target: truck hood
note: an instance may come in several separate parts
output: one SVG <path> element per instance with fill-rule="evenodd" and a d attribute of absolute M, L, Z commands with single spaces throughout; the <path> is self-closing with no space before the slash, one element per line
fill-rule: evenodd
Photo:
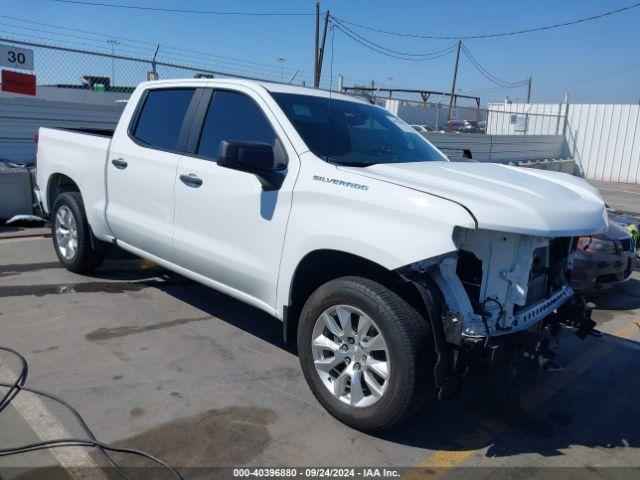
<path fill-rule="evenodd" d="M 580 178 L 556 172 L 488 163 L 457 163 L 444 161 L 373 165 L 365 168 L 345 167 L 338 168 L 352 173 L 399 185 L 450 200 L 464 206 L 475 218 L 478 228 L 546 237 L 573 236 L 599 233 L 607 229 L 607 216 L 604 202 L 596 189 Z"/>

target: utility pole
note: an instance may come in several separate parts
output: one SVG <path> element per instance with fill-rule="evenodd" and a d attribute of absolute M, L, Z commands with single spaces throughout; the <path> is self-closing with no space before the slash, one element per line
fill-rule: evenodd
<path fill-rule="evenodd" d="M 528 90 L 527 99 L 527 103 L 530 103 L 531 99 L 532 85 L 532 77 L 530 76 L 528 80 Z"/>
<path fill-rule="evenodd" d="M 330 13 L 328 9 L 325 15 L 325 17 L 323 34 L 321 43 L 318 52 L 317 83 L 316 88 L 319 88 L 320 84 L 322 70 L 324 53 L 325 49 L 326 39 L 328 25 L 329 15 Z"/>
<path fill-rule="evenodd" d="M 457 79 L 458 69 L 459 64 L 460 52 L 462 43 L 459 39 L 457 46 L 457 51 L 455 64 L 454 73 L 450 98 L 449 109 L 447 118 L 447 122 L 451 120 L 452 112 L 454 104 L 456 83 Z"/>
<path fill-rule="evenodd" d="M 315 22 L 315 38 L 314 61 L 314 87 L 317 88 L 319 82 L 318 79 L 319 78 L 318 73 L 319 46 L 319 31 L 320 3 L 318 2 L 316 3 Z"/>

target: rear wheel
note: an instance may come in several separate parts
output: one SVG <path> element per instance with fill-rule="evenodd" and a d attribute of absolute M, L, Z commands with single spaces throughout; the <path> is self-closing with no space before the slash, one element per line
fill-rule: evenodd
<path fill-rule="evenodd" d="M 78 192 L 64 192 L 57 197 L 54 205 L 52 217 L 52 234 L 55 251 L 61 263 L 70 271 L 79 273 L 91 270 L 99 267 L 105 257 L 106 245 L 93 237 L 87 221 L 81 196 Z"/>
<path fill-rule="evenodd" d="M 391 427 L 405 420 L 419 408 L 433 390 L 433 348 L 428 324 L 412 306 L 396 294 L 378 283 L 362 277 L 343 277 L 327 283 L 314 292 L 306 303 L 301 314 L 297 341 L 301 366 L 309 387 L 320 402 L 332 415 L 348 425 L 361 430 L 379 430 Z"/>

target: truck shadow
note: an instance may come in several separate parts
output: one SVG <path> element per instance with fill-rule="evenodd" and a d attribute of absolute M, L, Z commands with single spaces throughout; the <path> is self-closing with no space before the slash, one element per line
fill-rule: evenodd
<path fill-rule="evenodd" d="M 640 374 L 637 366 L 640 361 L 640 344 L 606 336 L 601 339 L 591 338 L 581 341 L 571 335 L 565 335 L 561 361 L 566 367 L 565 371 L 556 373 L 523 371 L 513 383 L 506 385 L 498 370 L 475 369 L 468 377 L 462 395 L 450 403 L 427 405 L 410 423 L 380 435 L 384 439 L 421 448 L 458 451 L 485 450 L 485 457 L 507 457 L 532 452 L 547 457 L 564 455 L 563 450 L 577 446 L 592 448 L 640 448 L 640 388 Z"/>
<path fill-rule="evenodd" d="M 262 311 L 227 295 L 194 282 L 187 280 L 178 284 L 158 287 L 177 299 L 187 303 L 235 327 L 261 339 L 292 354 L 296 354 L 295 345 L 283 341 L 283 325 L 281 321 Z"/>
<path fill-rule="evenodd" d="M 387 440 L 428 449 L 458 451 L 485 450 L 485 457 L 506 457 L 529 453 L 549 457 L 564 455 L 563 450 L 577 446 L 609 449 L 640 448 L 640 371 L 637 367 L 640 361 L 640 343 L 608 335 L 601 338 L 589 337 L 581 341 L 568 329 L 562 332 L 558 361 L 566 368 L 561 372 L 532 371 L 521 359 L 515 380 L 509 383 L 502 372 L 506 369 L 479 365 L 469 374 L 460 397 L 448 403 L 427 405 L 411 423 L 380 435 Z M 607 321 L 625 311 L 640 308 L 640 281 L 632 277 L 628 282 L 599 295 L 593 300 L 597 316 Z"/>
<path fill-rule="evenodd" d="M 606 335 L 602 338 L 589 337 L 579 340 L 569 329 L 563 332 L 558 360 L 565 368 L 563 372 L 553 373 L 543 371 L 533 372 L 523 364 L 515 380 L 508 382 L 505 374 L 506 368 L 477 364 L 467 377 L 461 395 L 455 400 L 444 403 L 430 402 L 408 423 L 373 436 L 394 443 L 432 450 L 447 450 L 458 451 L 485 450 L 485 457 L 506 457 L 530 453 L 548 457 L 564 455 L 563 450 L 576 446 L 611 449 L 640 448 L 640 350 L 640 343 Z M 283 342 L 281 322 L 267 314 L 230 297 L 174 274 L 165 272 L 160 275 L 169 280 L 159 281 L 152 286 L 219 319 L 294 355 L 295 347 Z M 600 296 L 601 304 L 612 310 L 634 308 L 635 303 L 627 303 L 627 296 L 609 292 Z M 640 302 L 640 282 L 633 280 L 625 288 L 626 294 Z M 96 277 L 105 278 L 117 274 L 108 265 L 96 273 Z M 138 269 L 140 278 L 148 277 L 148 269 Z"/>

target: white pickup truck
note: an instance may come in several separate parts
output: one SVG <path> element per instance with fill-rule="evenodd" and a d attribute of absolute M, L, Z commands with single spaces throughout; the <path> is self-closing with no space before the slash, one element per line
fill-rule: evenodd
<path fill-rule="evenodd" d="M 307 88 L 230 79 L 144 82 L 134 91 L 114 132 L 83 132 L 42 128 L 39 134 L 36 195 L 52 223 L 54 247 L 61 262 L 74 273 L 98 267 L 111 244 L 251 304 L 283 321 L 285 340 L 296 337 L 302 371 L 315 397 L 334 417 L 361 430 L 380 430 L 404 421 L 430 397 L 448 398 L 455 394 L 470 365 L 488 348 L 516 342 L 540 365 L 549 358 L 546 344 L 562 323 L 572 325 L 582 337 L 593 329 L 588 310 L 569 285 L 576 237 L 599 233 L 608 226 L 605 206 L 597 191 L 583 180 L 564 174 L 485 163 L 454 163 L 400 119 L 381 108 L 352 97 Z"/>

